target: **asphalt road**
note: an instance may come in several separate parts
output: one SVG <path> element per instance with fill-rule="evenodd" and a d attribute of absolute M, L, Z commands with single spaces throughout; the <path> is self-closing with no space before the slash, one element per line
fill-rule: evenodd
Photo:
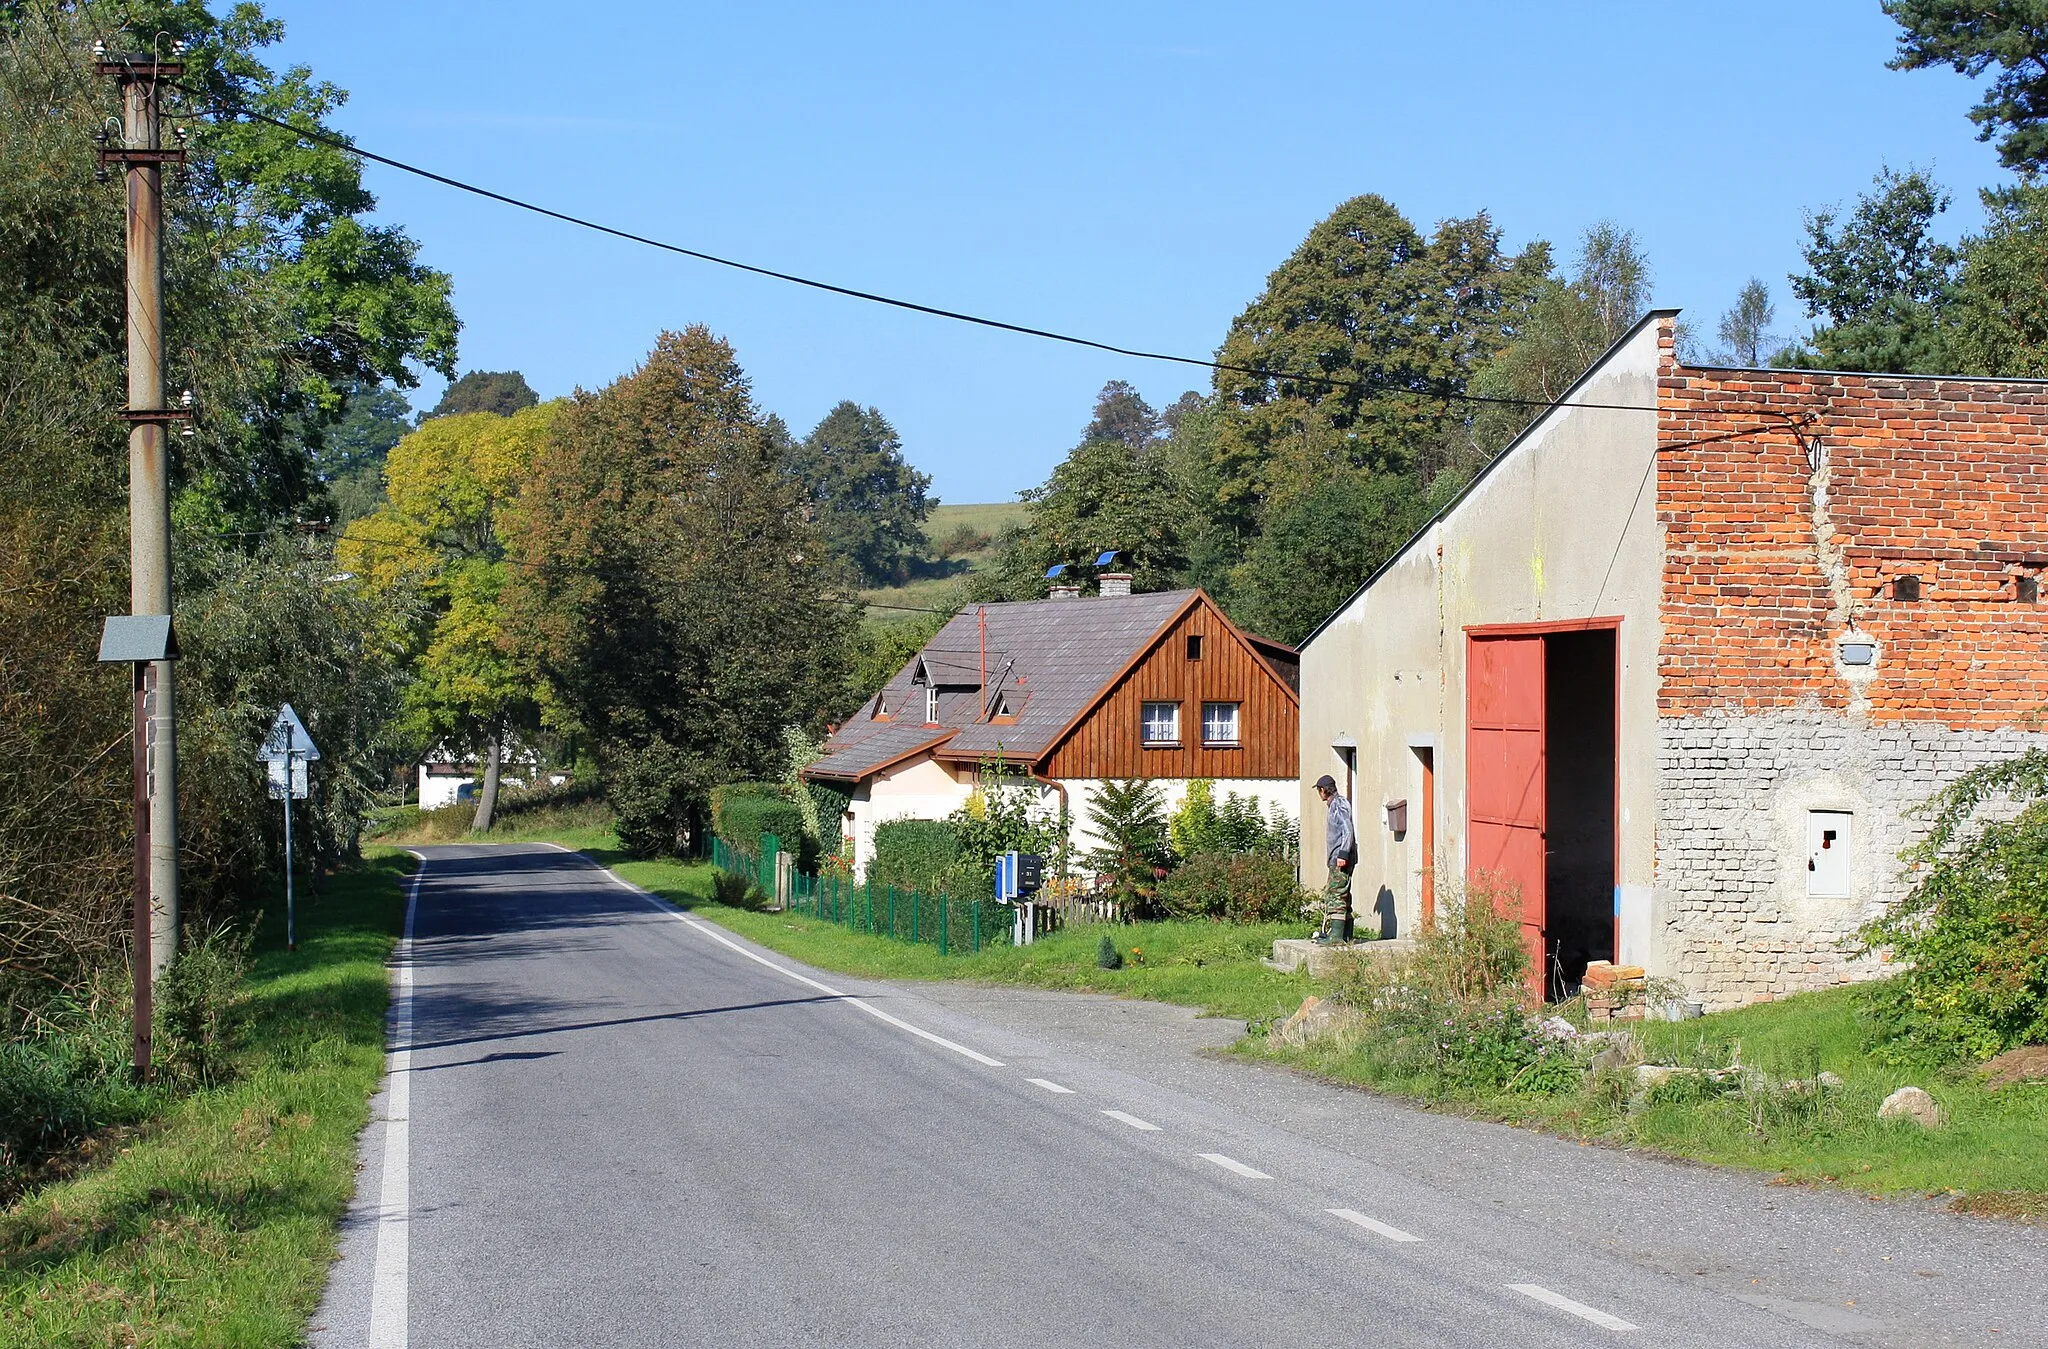
<path fill-rule="evenodd" d="M 946 1345 L 1713 1345 L 2047 1343 L 2039 1233 L 1797 1192 L 1431 1115 L 1187 1052 L 1203 1030 L 1174 1008 L 1095 1013 L 1096 1001 L 970 990 L 935 996 L 804 969 L 644 896 L 577 856 L 539 847 L 429 848 L 393 1023 L 393 1076 L 365 1138 L 364 1174 L 313 1343 L 338 1346 Z M 1863 1284 L 1884 1313 L 1856 1310 Z"/>

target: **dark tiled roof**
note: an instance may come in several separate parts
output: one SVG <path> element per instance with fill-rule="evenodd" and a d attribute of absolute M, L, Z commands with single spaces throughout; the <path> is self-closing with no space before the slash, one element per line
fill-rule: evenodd
<path fill-rule="evenodd" d="M 853 780 L 922 747 L 918 740 L 944 738 L 944 755 L 971 758 L 999 754 L 1013 760 L 1036 760 L 1052 747 L 1054 739 L 1135 659 L 1198 592 L 1183 590 L 1129 595 L 996 604 L 970 608 L 955 616 L 889 683 L 880 695 L 891 714 L 904 720 L 875 721 L 873 699 L 828 741 L 828 756 L 808 770 L 814 775 Z M 980 682 L 984 613 L 991 710 L 1000 696 L 1015 719 L 1014 725 L 984 720 Z M 938 726 L 924 726 L 925 689 L 914 680 L 921 668 L 940 686 Z"/>
<path fill-rule="evenodd" d="M 832 780 L 856 781 L 881 768 L 942 741 L 953 733 L 949 727 L 925 725 L 922 721 L 874 721 L 864 717 L 848 726 L 849 735 L 834 735 L 828 743 L 826 755 L 806 768 L 807 775 Z M 922 702 L 919 698 L 918 717 L 922 716 Z"/>

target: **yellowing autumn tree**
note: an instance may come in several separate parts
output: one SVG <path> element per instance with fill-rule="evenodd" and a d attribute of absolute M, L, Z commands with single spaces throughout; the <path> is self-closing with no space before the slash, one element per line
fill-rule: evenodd
<path fill-rule="evenodd" d="M 406 694 L 407 730 L 424 748 L 437 743 L 482 758 L 485 772 L 474 828 L 487 833 L 494 816 L 507 737 L 516 727 L 537 721 L 539 690 L 507 639 L 500 599 L 506 585 L 506 550 L 502 530 L 563 405 L 553 401 L 506 415 L 475 413 L 432 418 L 393 447 L 386 462 L 386 508 L 351 524 L 338 545 L 341 561 L 376 590 L 414 589 L 424 601 L 414 634 L 414 680 Z"/>

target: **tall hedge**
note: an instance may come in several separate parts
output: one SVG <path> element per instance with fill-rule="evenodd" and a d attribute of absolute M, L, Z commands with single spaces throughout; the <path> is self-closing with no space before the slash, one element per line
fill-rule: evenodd
<path fill-rule="evenodd" d="M 881 823 L 875 830 L 875 855 L 866 873 L 869 883 L 929 893 L 943 889 L 961 854 L 960 832 L 948 821 L 904 819 Z"/>
<path fill-rule="evenodd" d="M 762 834 L 775 834 L 786 851 L 796 852 L 802 860 L 810 855 L 802 810 L 786 796 L 780 783 L 735 783 L 712 791 L 713 831 L 728 849 L 750 855 L 758 852 Z"/>

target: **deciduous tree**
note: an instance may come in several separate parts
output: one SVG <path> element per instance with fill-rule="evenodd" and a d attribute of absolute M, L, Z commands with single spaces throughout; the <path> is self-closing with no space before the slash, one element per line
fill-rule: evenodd
<path fill-rule="evenodd" d="M 512 518 L 506 594 L 514 637 L 534 658 L 561 700 L 560 711 L 591 737 L 608 782 L 631 780 L 632 810 L 621 831 L 640 851 L 673 846 L 700 819 L 713 785 L 774 775 L 782 759 L 784 727 L 817 731 L 844 689 L 847 644 L 856 610 L 778 447 L 768 433 L 730 346 L 701 326 L 663 334 L 641 368 L 595 393 L 580 393 L 564 408 Z"/>
<path fill-rule="evenodd" d="M 470 371 L 451 382 L 428 418 L 482 412 L 508 416 L 537 404 L 538 397 L 519 371 L 494 372 Z"/>
<path fill-rule="evenodd" d="M 1806 217 L 1807 242 L 1802 251 L 1808 270 L 1790 277 L 1793 293 L 1820 323 L 1807 338 L 1809 349 L 1788 356 L 1789 363 L 1810 367 L 1902 373 L 1946 373 L 1954 360 L 1946 350 L 1945 310 L 1952 297 L 1962 260 L 1960 250 L 1934 237 L 1935 220 L 1948 208 L 1950 198 L 1920 169 L 1899 173 L 1885 168 L 1845 219 L 1835 207 L 1812 212 Z"/>
<path fill-rule="evenodd" d="M 903 581 L 924 541 L 923 523 L 935 503 L 928 495 L 931 479 L 906 463 L 897 432 L 876 407 L 863 408 L 849 400 L 838 403 L 801 443 L 789 445 L 787 463 L 811 501 L 829 550 L 853 569 L 864 586 L 881 586 Z M 771 417 L 771 440 L 781 421 Z"/>

